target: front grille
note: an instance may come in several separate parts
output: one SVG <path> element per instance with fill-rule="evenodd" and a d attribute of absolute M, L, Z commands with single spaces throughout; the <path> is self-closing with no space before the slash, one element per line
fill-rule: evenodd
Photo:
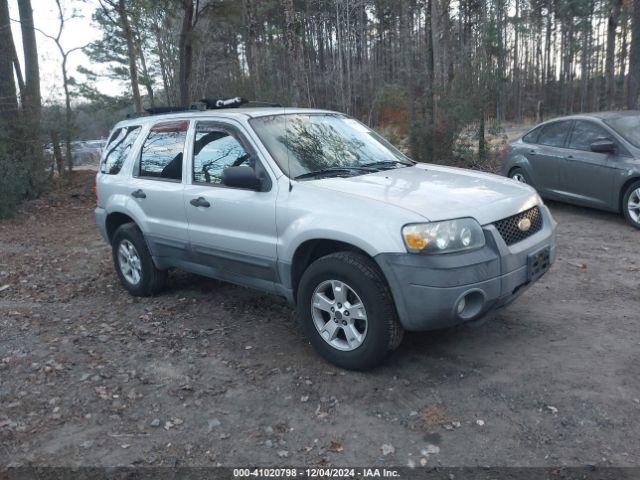
<path fill-rule="evenodd" d="M 523 240 L 536 233 L 542 229 L 542 216 L 538 207 L 537 206 L 520 213 L 495 222 L 494 224 L 507 245 L 512 245 Z M 521 230 L 518 225 L 525 218 L 530 220 L 531 224 L 529 229 L 525 231 Z"/>

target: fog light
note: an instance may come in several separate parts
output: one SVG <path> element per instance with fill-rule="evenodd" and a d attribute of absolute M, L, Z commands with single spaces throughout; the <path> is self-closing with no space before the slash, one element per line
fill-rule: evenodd
<path fill-rule="evenodd" d="M 464 297 L 459 301 L 459 302 L 457 306 L 457 314 L 460 315 L 462 314 L 466 306 L 466 301 Z"/>

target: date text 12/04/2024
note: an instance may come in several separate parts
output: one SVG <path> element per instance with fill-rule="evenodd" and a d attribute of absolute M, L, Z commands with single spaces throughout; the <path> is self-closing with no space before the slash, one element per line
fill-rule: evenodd
<path fill-rule="evenodd" d="M 234 469 L 233 474 L 235 478 L 252 477 L 293 478 L 299 477 L 314 478 L 396 478 L 400 476 L 397 470 L 382 468 L 365 468 L 361 469 L 349 468 L 308 468 L 304 469 L 290 468 L 264 468 L 250 469 Z"/>

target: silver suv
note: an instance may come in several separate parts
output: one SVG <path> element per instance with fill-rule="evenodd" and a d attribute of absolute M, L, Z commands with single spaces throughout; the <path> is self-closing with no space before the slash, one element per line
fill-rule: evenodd
<path fill-rule="evenodd" d="M 132 295 L 153 295 L 161 291 L 171 267 L 281 295 L 296 306 L 300 324 L 314 347 L 330 362 L 348 369 L 367 369 L 379 363 L 400 344 L 404 330 L 431 330 L 474 320 L 512 301 L 549 269 L 556 256 L 555 222 L 533 188 L 495 175 L 428 164 L 416 164 L 365 125 L 342 114 L 323 110 L 268 108 L 227 108 L 149 116 L 126 120 L 115 126 L 104 151 L 97 176 L 98 205 L 94 214 L 102 235 L 112 246 L 115 268 L 122 284 Z"/>

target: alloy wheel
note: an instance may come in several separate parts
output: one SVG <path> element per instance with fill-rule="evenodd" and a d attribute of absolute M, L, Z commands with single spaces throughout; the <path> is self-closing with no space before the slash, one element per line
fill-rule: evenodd
<path fill-rule="evenodd" d="M 130 241 L 125 239 L 120 244 L 118 251 L 118 260 L 120 269 L 125 279 L 132 285 L 137 285 L 140 281 L 142 277 L 142 269 L 140 257 L 134 245 Z"/>
<path fill-rule="evenodd" d="M 627 206 L 629 215 L 632 220 L 636 223 L 640 223 L 640 188 L 638 188 L 632 192 L 629 197 Z"/>
<path fill-rule="evenodd" d="M 351 351 L 361 346 L 366 337 L 368 323 L 366 309 L 360 297 L 351 286 L 341 281 L 335 280 L 328 280 L 323 282 L 314 290 L 311 300 L 312 317 L 315 327 L 323 339 L 334 348 L 343 351 Z"/>
<path fill-rule="evenodd" d="M 525 178 L 524 175 L 524 174 L 517 172 L 512 175 L 511 178 L 517 182 L 526 184 L 527 183 Z"/>

